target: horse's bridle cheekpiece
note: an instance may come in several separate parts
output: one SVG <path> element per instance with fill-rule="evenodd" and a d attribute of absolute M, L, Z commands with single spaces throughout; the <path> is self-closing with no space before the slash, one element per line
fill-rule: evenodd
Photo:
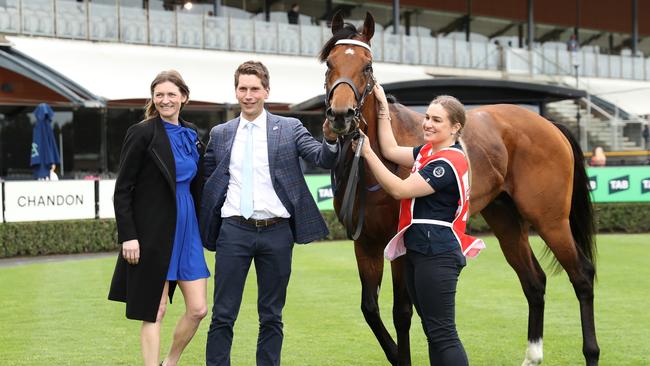
<path fill-rule="evenodd" d="M 367 122 L 363 118 L 361 111 L 366 98 L 372 91 L 376 82 L 371 68 L 370 71 L 364 71 L 367 75 L 367 80 L 366 85 L 362 94 L 360 94 L 353 81 L 349 78 L 343 77 L 336 80 L 332 85 L 328 91 L 327 88 L 327 80 L 325 84 L 326 94 L 325 102 L 326 109 L 330 108 L 330 102 L 333 93 L 337 86 L 341 84 L 348 84 L 354 93 L 357 105 L 354 109 L 354 118 L 357 123 L 357 128 L 359 128 L 359 122 L 363 121 L 367 126 Z M 358 40 L 348 39 L 343 39 L 336 42 L 335 45 L 352 45 L 362 47 L 366 49 L 370 52 L 372 58 L 372 50 L 368 44 Z M 350 131 L 350 133 L 356 132 L 356 128 L 354 131 Z"/>

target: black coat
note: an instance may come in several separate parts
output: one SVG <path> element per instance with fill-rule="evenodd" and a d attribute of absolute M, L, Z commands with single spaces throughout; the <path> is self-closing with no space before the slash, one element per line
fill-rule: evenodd
<path fill-rule="evenodd" d="M 114 193 L 114 204 L 119 243 L 138 238 L 140 249 L 140 257 L 138 265 L 129 265 L 119 252 L 108 298 L 112 300 L 126 302 L 126 318 L 155 322 L 172 252 L 176 222 L 176 174 L 174 157 L 162 119 L 156 117 L 133 125 L 127 131 L 121 153 L 120 166 Z M 202 165 L 203 146 L 199 141 L 197 147 L 200 155 L 199 170 L 190 186 L 197 213 L 201 201 L 200 194 L 202 187 Z M 171 302 L 176 283 L 170 280 L 169 297 Z M 196 130 L 194 125 L 181 121 L 181 125 Z"/>

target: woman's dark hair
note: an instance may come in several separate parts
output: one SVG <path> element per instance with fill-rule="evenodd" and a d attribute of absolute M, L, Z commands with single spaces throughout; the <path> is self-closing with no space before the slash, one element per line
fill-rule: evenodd
<path fill-rule="evenodd" d="M 189 88 L 178 71 L 174 70 L 167 70 L 159 73 L 152 82 L 150 86 L 150 90 L 151 98 L 147 102 L 145 106 L 145 119 L 149 119 L 155 117 L 159 115 L 158 111 L 157 111 L 153 102 L 153 94 L 155 87 L 159 84 L 166 82 L 170 82 L 176 85 L 179 89 L 182 95 L 186 97 L 186 101 L 181 104 L 181 111 L 188 102 L 190 92 Z"/>

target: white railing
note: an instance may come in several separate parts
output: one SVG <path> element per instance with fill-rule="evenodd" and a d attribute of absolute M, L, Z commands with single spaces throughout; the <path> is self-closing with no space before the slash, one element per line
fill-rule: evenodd
<path fill-rule="evenodd" d="M 154 10 L 71 0 L 6 0 L 6 7 L 0 7 L 0 33 L 30 35 L 127 43 L 292 55 L 315 56 L 332 32 L 324 25 L 299 24 L 295 25 L 278 22 L 265 22 L 248 13 L 228 11 L 229 16 L 218 17 L 174 11 Z M 384 31 L 379 26 L 371 43 L 375 60 L 404 64 L 505 71 L 511 74 L 575 75 L 575 64 L 580 65 L 577 70 L 580 77 L 596 77 L 650 80 L 650 59 L 628 55 L 606 55 L 598 53 L 597 47 L 585 47 L 580 52 L 569 53 L 563 43 L 548 43 L 536 46 L 533 51 L 506 46 L 502 47 L 486 40 L 477 38 L 468 42 L 458 37 L 433 37 L 415 26 L 413 35 L 393 34 L 390 29 Z"/>
<path fill-rule="evenodd" d="M 617 151 L 621 150 L 642 149 L 644 145 L 642 135 L 642 129 L 645 121 L 632 115 L 630 119 L 623 119 L 619 114 L 619 110 L 617 106 L 613 104 L 614 110 L 613 115 L 594 103 L 589 96 L 586 98 L 582 98 L 581 102 L 586 108 L 587 112 L 587 116 L 599 116 L 605 122 L 606 126 L 609 130 L 611 138 L 608 142 L 610 150 Z M 580 131 L 586 134 L 581 137 L 581 143 L 586 147 L 587 131 L 590 127 L 586 125 L 586 118 L 581 121 Z M 623 137 L 627 137 L 628 141 L 632 142 L 634 146 L 625 146 Z"/>

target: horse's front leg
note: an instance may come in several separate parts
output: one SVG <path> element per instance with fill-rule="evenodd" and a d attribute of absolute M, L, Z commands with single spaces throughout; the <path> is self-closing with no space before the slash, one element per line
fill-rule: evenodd
<path fill-rule="evenodd" d="M 406 366 L 411 365 L 410 342 L 409 332 L 413 313 L 412 303 L 407 290 L 404 275 L 404 256 L 403 256 L 391 262 L 391 267 L 393 286 L 393 317 L 395 329 L 396 329 L 399 365 Z"/>
<path fill-rule="evenodd" d="M 355 241 L 355 253 L 362 287 L 361 300 L 361 309 L 365 319 L 380 344 L 389 362 L 393 365 L 399 365 L 397 345 L 390 335 L 381 319 L 378 300 L 382 279 L 384 262 L 383 253 L 383 247 L 374 247 L 362 237 Z"/>

